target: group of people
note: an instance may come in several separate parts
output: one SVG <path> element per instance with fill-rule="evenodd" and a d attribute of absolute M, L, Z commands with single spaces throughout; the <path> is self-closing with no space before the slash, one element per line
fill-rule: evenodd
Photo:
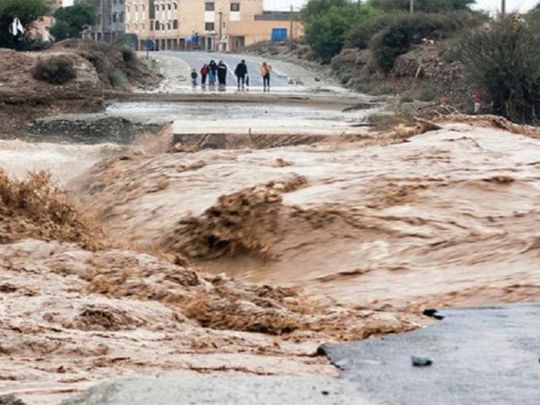
<path fill-rule="evenodd" d="M 204 64 L 200 69 L 198 73 L 194 67 L 191 73 L 192 84 L 194 87 L 198 85 L 198 79 L 200 73 L 201 85 L 204 90 L 207 85 L 211 88 L 215 88 L 217 83 L 219 90 L 224 91 L 227 84 L 227 80 L 228 66 L 221 60 L 217 63 L 212 59 L 208 64 Z M 247 65 L 244 59 L 235 67 L 234 74 L 236 77 L 238 90 L 244 90 L 250 86 L 250 79 Z M 259 68 L 259 72 L 263 80 L 263 91 L 270 91 L 270 77 L 272 70 L 271 65 L 264 61 Z"/>

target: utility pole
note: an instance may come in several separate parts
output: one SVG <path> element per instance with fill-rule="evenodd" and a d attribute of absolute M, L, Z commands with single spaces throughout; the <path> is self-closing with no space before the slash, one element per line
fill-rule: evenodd
<path fill-rule="evenodd" d="M 504 17 L 506 14 L 506 0 L 501 0 L 501 15 Z"/>
<path fill-rule="evenodd" d="M 218 32 L 219 40 L 218 47 L 218 51 L 222 51 L 223 45 L 223 37 L 222 39 L 223 33 L 223 12 L 220 10 L 218 14 L 219 14 L 219 27 Z"/>
<path fill-rule="evenodd" d="M 410 14 L 414 14 L 415 5 L 414 0 L 410 0 Z"/>
<path fill-rule="evenodd" d="M 294 40 L 293 30 L 294 26 L 293 17 L 294 19 L 293 12 L 293 6 L 291 3 L 290 8 L 290 26 L 289 41 L 290 41 Z"/>

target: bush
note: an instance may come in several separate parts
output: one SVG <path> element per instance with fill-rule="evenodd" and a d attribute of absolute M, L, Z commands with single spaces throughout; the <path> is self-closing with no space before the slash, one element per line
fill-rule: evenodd
<path fill-rule="evenodd" d="M 136 53 L 130 48 L 125 47 L 121 49 L 122 58 L 124 62 L 124 63 L 128 64 L 135 63 L 137 59 Z"/>
<path fill-rule="evenodd" d="M 469 80 L 476 86 L 474 90 L 483 92 L 485 103 L 494 114 L 503 116 L 515 122 L 536 124 L 540 124 L 540 72 L 538 68 L 540 64 L 540 29 L 537 25 L 521 24 L 517 25 L 509 19 L 492 23 L 489 28 L 466 35 L 462 44 L 459 58 L 464 65 L 465 72 Z"/>
<path fill-rule="evenodd" d="M 128 80 L 126 76 L 121 70 L 117 69 L 116 69 L 109 73 L 109 81 L 113 88 L 121 88 L 125 86 L 128 82 Z"/>
<path fill-rule="evenodd" d="M 385 73 L 390 72 L 394 65 L 395 59 L 400 55 L 409 51 L 415 45 L 421 43 L 424 38 L 435 40 L 439 40 L 446 37 L 450 34 L 462 30 L 466 27 L 476 26 L 483 21 L 483 16 L 469 13 L 424 14 L 418 13 L 413 15 L 402 15 L 389 26 L 375 35 L 370 42 L 370 48 L 373 53 L 373 59 L 375 64 L 378 69 Z"/>
<path fill-rule="evenodd" d="M 39 59 L 32 71 L 33 77 L 37 80 L 46 82 L 50 84 L 54 84 L 58 85 L 67 83 L 77 77 L 76 71 L 72 60 L 65 56 L 53 56 L 46 59 Z"/>
<path fill-rule="evenodd" d="M 370 41 L 374 34 L 389 26 L 396 20 L 397 16 L 396 14 L 388 13 L 377 15 L 361 23 L 354 24 L 346 35 L 346 47 L 362 49 L 368 48 Z"/>

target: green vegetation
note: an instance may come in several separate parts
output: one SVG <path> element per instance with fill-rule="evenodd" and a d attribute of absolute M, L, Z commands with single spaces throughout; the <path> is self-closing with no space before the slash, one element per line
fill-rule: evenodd
<path fill-rule="evenodd" d="M 23 49 L 30 39 L 25 35 L 19 35 L 15 37 L 9 33 L 8 28 L 15 18 L 19 18 L 27 33 L 32 22 L 46 15 L 50 12 L 50 2 L 47 0 L 0 0 L 0 28 L 0 47 L 5 47 L 17 49 Z"/>
<path fill-rule="evenodd" d="M 442 97 L 455 101 L 462 110 L 472 111 L 472 95 L 482 95 L 482 110 L 502 116 L 516 122 L 540 125 L 540 7 L 540 3 L 527 14 L 491 20 L 485 14 L 469 9 L 474 0 L 415 0 L 415 14 L 409 14 L 410 0 L 310 0 L 301 13 L 306 33 L 304 40 L 313 55 L 323 63 L 330 63 L 336 78 L 342 83 L 357 90 L 372 93 L 399 93 L 404 101 L 422 100 L 427 102 Z M 396 58 L 406 53 L 406 57 L 396 64 Z"/>
<path fill-rule="evenodd" d="M 416 11 L 420 14 L 408 15 L 409 0 L 370 0 L 363 2 L 351 0 L 310 0 L 300 14 L 305 27 L 305 40 L 315 54 L 322 62 L 327 63 L 345 47 L 355 47 L 363 50 L 373 43 L 380 57 L 377 64 L 384 73 L 392 67 L 395 57 L 406 51 L 413 45 L 420 42 L 424 37 L 439 39 L 453 32 L 478 23 L 481 20 L 485 20 L 484 16 L 469 9 L 474 0 L 416 0 Z M 388 61 L 384 60 L 388 56 Z"/>
<path fill-rule="evenodd" d="M 428 14 L 416 13 L 412 15 L 407 14 L 399 16 L 395 21 L 372 37 L 370 44 L 375 65 L 379 70 L 385 73 L 390 72 L 393 67 L 396 58 L 400 55 L 409 51 L 414 45 L 419 44 L 425 39 L 432 40 L 441 40 L 465 28 L 476 26 L 483 20 L 474 14 L 462 12 L 452 12 L 441 14 Z"/>
<path fill-rule="evenodd" d="M 92 5 L 85 3 L 78 3 L 73 6 L 60 8 L 55 12 L 54 16 L 56 20 L 55 24 L 51 29 L 51 33 L 57 41 L 69 38 L 79 38 L 85 26 L 94 25 L 97 21 L 97 15 L 96 10 Z"/>
<path fill-rule="evenodd" d="M 311 47 L 316 56 L 326 63 L 330 62 L 331 58 L 340 52 L 346 42 L 352 35 L 351 31 L 353 27 L 365 25 L 378 14 L 376 10 L 370 6 L 361 4 L 347 0 L 310 0 L 302 11 L 302 19 L 306 29 L 305 34 L 305 38 L 307 42 Z"/>
<path fill-rule="evenodd" d="M 514 21 L 506 19 L 501 21 L 493 22 L 488 29 L 475 31 L 468 33 L 462 42 L 459 57 L 465 67 L 465 72 L 478 91 L 484 94 L 484 102 L 491 107 L 492 112 L 516 122 L 536 124 L 540 124 L 540 72 L 538 68 L 540 64 L 540 29 L 538 25 Z"/>
<path fill-rule="evenodd" d="M 68 57 L 63 55 L 53 56 L 44 59 L 39 59 L 32 71 L 32 75 L 37 80 L 46 82 L 50 84 L 55 84 L 57 85 L 64 84 L 76 78 L 76 71 L 72 60 Z"/>

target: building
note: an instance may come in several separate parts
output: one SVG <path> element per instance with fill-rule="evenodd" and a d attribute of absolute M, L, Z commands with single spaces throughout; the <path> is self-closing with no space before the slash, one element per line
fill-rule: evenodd
<path fill-rule="evenodd" d="M 134 35 L 138 38 L 137 47 L 142 50 L 148 47 L 158 50 L 182 50 L 199 49 L 211 51 L 233 51 L 260 41 L 275 39 L 287 40 L 290 36 L 299 37 L 302 33 L 302 27 L 298 20 L 297 13 L 281 12 L 272 13 L 263 11 L 263 0 L 125 0 L 126 21 L 125 26 L 126 32 Z"/>
<path fill-rule="evenodd" d="M 125 33 L 125 0 L 76 0 L 75 3 L 82 2 L 93 5 L 96 9 L 98 14 L 98 23 L 84 34 L 85 37 L 99 42 L 113 42 L 118 39 L 122 38 Z"/>

